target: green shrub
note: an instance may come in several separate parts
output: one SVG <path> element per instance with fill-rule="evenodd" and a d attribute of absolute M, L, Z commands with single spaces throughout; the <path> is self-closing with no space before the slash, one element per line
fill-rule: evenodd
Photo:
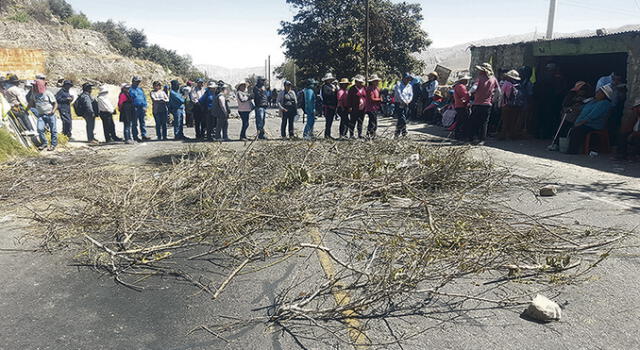
<path fill-rule="evenodd" d="M 65 20 L 65 22 L 77 29 L 88 29 L 92 27 L 91 23 L 84 13 L 80 12 L 82 13 L 72 15 Z"/>
<path fill-rule="evenodd" d="M 23 146 L 16 140 L 13 137 L 6 129 L 0 127 L 0 162 L 4 162 L 14 157 L 21 156 L 25 156 L 29 155 L 34 154 L 33 150 L 28 149 Z"/>
<path fill-rule="evenodd" d="M 31 20 L 31 16 L 27 12 L 23 10 L 19 10 L 12 15 L 7 18 L 8 20 L 22 23 L 26 23 L 30 21 Z"/>

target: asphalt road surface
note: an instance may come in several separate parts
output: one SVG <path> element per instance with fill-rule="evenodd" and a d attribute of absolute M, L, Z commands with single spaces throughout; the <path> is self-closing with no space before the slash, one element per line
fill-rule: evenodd
<path fill-rule="evenodd" d="M 319 279 L 323 278 L 322 267 L 315 255 L 279 264 L 259 275 L 250 275 L 236 279 L 215 303 L 185 282 L 167 279 L 159 282 L 156 288 L 137 292 L 114 283 L 112 278 L 90 269 L 73 267 L 67 255 L 28 252 L 33 242 L 21 240 L 24 224 L 15 208 L 0 207 L 0 349 L 300 349 L 300 344 L 290 336 L 259 323 L 245 329 L 224 341 L 203 332 L 189 333 L 192 329 L 211 321 L 215 315 L 241 316 L 256 315 L 256 309 L 269 305 L 295 268 Z M 551 296 L 564 307 L 563 321 L 542 325 L 520 318 L 521 308 L 494 308 L 470 302 L 462 309 L 450 310 L 446 321 L 421 319 L 399 324 L 407 331 L 425 329 L 429 330 L 403 343 L 403 349 L 640 349 L 640 273 L 639 248 L 632 247 L 616 253 L 593 271 L 591 280 L 584 284 L 559 287 Z M 473 148 L 474 156 L 494 159 L 498 165 L 508 167 L 514 174 L 561 186 L 559 195 L 550 199 L 540 200 L 524 189 L 513 189 L 505 200 L 509 205 L 529 214 L 572 212 L 563 219 L 571 223 L 635 230 L 640 221 L 640 167 L 638 163 L 616 162 L 605 155 L 599 157 L 571 156 L 547 152 L 543 142 L 528 140 L 507 142 L 489 141 L 486 146 Z M 189 147 L 201 147 L 201 143 L 170 141 L 128 145 L 105 145 L 93 147 L 97 154 L 124 165 L 153 166 L 170 161 Z M 412 135 L 421 142 L 448 143 L 441 128 L 412 125 Z M 351 349 L 347 345 L 325 339 L 325 342 L 304 339 L 303 344 L 307 349 Z M 279 136 L 279 119 L 267 118 L 268 135 L 274 140 Z M 239 121 L 235 119 L 230 122 L 231 137 L 238 138 Z M 382 120 L 380 132 L 387 135 L 393 120 Z M 236 140 L 222 145 L 234 149 L 241 149 L 247 145 Z M 76 139 L 82 139 L 82 121 L 75 121 Z M 316 133 L 323 129 L 324 119 L 316 123 Z M 224 278 L 224 273 L 211 268 L 210 273 Z M 627 244 L 638 247 L 638 239 L 632 238 Z M 71 147 L 87 147 L 80 142 L 72 142 Z M 463 287 L 473 291 L 473 280 Z M 295 126 L 300 134 L 303 126 L 299 121 Z M 376 330 L 371 328 L 369 335 L 376 339 Z M 389 349 L 400 349 L 399 345 L 388 345 Z M 193 129 L 188 129 L 187 136 L 193 136 Z M 100 123 L 95 129 L 101 134 Z"/>

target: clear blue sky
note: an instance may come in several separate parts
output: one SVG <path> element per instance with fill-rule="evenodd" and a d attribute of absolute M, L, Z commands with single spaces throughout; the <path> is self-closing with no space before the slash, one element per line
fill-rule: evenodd
<path fill-rule="evenodd" d="M 91 20 L 105 20 L 111 18 L 145 30 L 151 42 L 192 56 L 196 63 L 211 64 L 232 68 L 240 68 L 263 65 L 266 55 L 271 54 L 273 65 L 282 62 L 284 58 L 281 47 L 282 39 L 276 34 L 280 21 L 290 19 L 293 13 L 283 0 L 192 0 L 186 1 L 164 0 L 68 0 L 77 10 L 85 12 Z M 422 4 L 425 20 L 422 27 L 429 32 L 434 47 L 445 47 L 485 38 L 538 31 L 545 32 L 549 0 L 461 0 L 453 1 L 431 0 L 409 0 Z M 588 29 L 607 28 L 640 23 L 640 0 L 559 0 L 555 31 L 565 33 Z"/>

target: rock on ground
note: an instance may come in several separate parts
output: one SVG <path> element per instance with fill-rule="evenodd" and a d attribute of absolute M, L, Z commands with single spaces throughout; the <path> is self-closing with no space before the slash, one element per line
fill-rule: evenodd
<path fill-rule="evenodd" d="M 525 311 L 524 315 L 535 320 L 543 322 L 559 321 L 561 318 L 561 309 L 559 305 L 546 297 L 541 295 L 537 295 Z"/>

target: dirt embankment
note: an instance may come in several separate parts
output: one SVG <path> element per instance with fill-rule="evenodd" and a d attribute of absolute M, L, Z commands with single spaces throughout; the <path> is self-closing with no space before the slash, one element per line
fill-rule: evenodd
<path fill-rule="evenodd" d="M 22 23 L 10 21 L 0 21 L 0 48 L 34 49 L 43 51 L 45 59 L 45 72 L 50 80 L 63 78 L 78 81 L 93 81 L 116 84 L 129 81 L 133 75 L 141 75 L 146 81 L 161 80 L 166 80 L 170 77 L 163 67 L 152 62 L 130 58 L 119 55 L 102 34 L 96 31 L 75 29 L 67 25 L 43 25 L 31 23 Z M 15 70 L 20 71 L 19 67 Z"/>

